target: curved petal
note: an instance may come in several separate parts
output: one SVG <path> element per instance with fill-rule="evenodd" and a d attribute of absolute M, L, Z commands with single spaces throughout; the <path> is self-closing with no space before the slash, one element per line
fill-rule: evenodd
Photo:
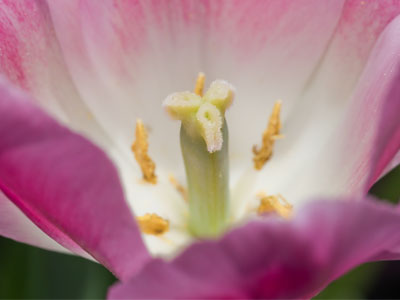
<path fill-rule="evenodd" d="M 58 251 L 62 252 L 69 251 L 56 242 L 42 231 L 29 219 L 23 214 L 24 213 L 0 191 L 0 235 L 35 246 L 44 248 L 50 250 Z M 86 257 L 90 258 L 90 256 L 80 250 L 80 254 Z"/>
<path fill-rule="evenodd" d="M 161 108 L 162 101 L 170 92 L 192 89 L 197 72 L 204 71 L 212 78 L 222 77 L 234 83 L 244 101 L 237 103 L 237 116 L 244 106 L 253 115 L 262 129 L 265 118 L 264 112 L 270 108 L 266 100 L 281 97 L 292 101 L 307 81 L 328 43 L 340 15 L 343 1 L 259 1 L 136 1 L 118 2 L 110 0 L 100 2 L 60 0 L 48 2 L 55 29 L 73 78 L 85 100 L 107 132 L 112 132 L 122 151 L 129 152 L 133 129 L 138 117 L 149 123 L 152 129 L 152 145 L 163 150 L 154 153 L 155 160 L 167 168 L 174 170 L 178 167 L 183 171 L 177 138 L 177 124 L 172 123 Z M 253 99 L 258 105 L 248 105 L 247 99 Z M 234 129 L 241 125 L 234 123 Z"/>
<path fill-rule="evenodd" d="M 387 26 L 379 38 L 373 50 L 356 86 L 349 109 L 343 120 L 344 125 L 339 127 L 339 132 L 336 133 L 335 137 L 343 136 L 342 145 L 335 150 L 340 153 L 342 180 L 347 180 L 347 189 L 366 193 L 381 175 L 390 163 L 395 163 L 395 155 L 400 149 L 400 120 L 398 114 L 400 110 L 400 38 L 400 15 Z M 343 173 L 349 173 L 346 179 Z"/>
<path fill-rule="evenodd" d="M 159 188 L 162 184 L 149 188 L 135 184 L 142 175 L 130 151 L 136 119 L 140 117 L 150 128 L 150 154 L 156 163 L 159 177 L 167 181 L 165 174 L 172 172 L 182 182 L 184 172 L 179 147 L 179 124 L 170 120 L 161 107 L 163 99 L 172 92 L 192 89 L 198 71 L 204 71 L 210 79 L 225 78 L 237 87 L 239 99 L 228 115 L 231 136 L 233 173 L 242 170 L 243 164 L 251 161 L 251 147 L 258 139 L 270 109 L 270 103 L 278 96 L 292 104 L 308 80 L 327 46 L 338 22 L 344 1 L 308 1 L 266 1 L 262 0 L 242 1 L 121 1 L 105 0 L 100 3 L 91 1 L 60 0 L 48 2 L 56 33 L 74 82 L 94 116 L 108 133 L 113 136 L 118 148 L 126 156 L 116 161 L 122 173 L 130 175 L 123 176 L 128 197 L 134 210 L 139 214 L 155 212 L 168 217 L 173 215 L 157 209 L 164 205 L 157 195 L 171 194 L 167 187 Z M 244 116 L 254 121 L 244 127 L 242 121 Z M 176 204 L 173 210 L 181 215 L 186 215 Z M 165 200 L 171 202 L 176 198 L 180 200 L 179 195 Z M 145 197 L 147 201 L 136 201 Z"/>
<path fill-rule="evenodd" d="M 32 104 L 32 100 L 3 81 L 0 84 L 0 155 L 0 190 L 33 222 L 47 234 L 67 249 L 79 254 L 88 253 L 124 280 L 139 268 L 148 258 L 148 253 L 143 243 L 135 221 L 125 200 L 115 168 L 102 151 L 80 136 L 61 126 Z M 8 213 L 7 202 L 0 201 L 2 213 Z M 8 232 L 7 235 L 26 242 L 23 235 L 11 236 L 13 232 Z M 16 220 L 14 222 L 30 224 L 24 221 Z M 22 228 L 27 232 L 30 228 Z"/>
<path fill-rule="evenodd" d="M 342 55 L 328 51 L 326 59 L 319 70 L 312 88 L 304 95 L 304 101 L 312 101 L 303 109 L 299 108 L 299 114 L 283 125 L 284 140 L 278 142 L 271 165 L 267 167 L 262 179 L 272 185 L 277 191 L 265 186 L 271 193 L 280 192 L 290 200 L 299 199 L 308 199 L 312 195 L 322 195 L 365 194 L 399 149 L 399 132 L 400 120 L 398 116 L 400 97 L 398 93 L 400 65 L 400 17 L 396 17 L 383 30 L 369 55 L 361 74 L 361 66 L 356 68 L 349 63 L 348 75 L 343 69 L 339 72 L 336 68 L 346 68 L 345 64 L 337 66 Z M 370 41 L 360 40 L 361 45 L 370 46 Z M 357 81 L 351 90 L 347 81 Z M 353 53 L 349 50 L 348 54 L 360 63 Z M 354 34 L 346 37 L 353 43 Z M 285 180 L 280 179 L 283 175 Z"/>
<path fill-rule="evenodd" d="M 374 141 L 375 148 L 372 151 L 372 157 L 374 164 L 370 170 L 368 180 L 365 187 L 367 190 L 384 174 L 386 170 L 389 171 L 400 163 L 400 120 L 399 116 L 400 108 L 400 58 L 399 61 L 386 70 L 385 77 L 390 79 L 386 81 L 375 82 L 376 85 L 380 84 L 381 85 L 388 81 L 390 86 L 385 96 L 386 102 L 379 107 L 382 116 L 379 123 L 376 126 Z M 398 57 L 400 54 L 400 47 L 392 50 L 396 53 Z M 400 17 L 398 21 L 399 29 L 396 34 L 400 34 Z M 377 109 L 371 105 L 375 110 Z"/>
<path fill-rule="evenodd" d="M 400 152 L 399 150 L 395 156 L 394 156 L 390 162 L 391 163 L 388 163 L 378 179 L 378 180 L 382 177 L 386 175 L 388 173 L 395 168 L 400 165 Z M 371 175 L 374 172 L 371 172 L 370 177 L 374 178 L 378 175 Z M 373 182 L 375 180 L 370 180 L 370 182 Z"/>
<path fill-rule="evenodd" d="M 55 35 L 54 30 L 47 5 L 45 1 L 4 0 L 0 2 L 0 73 L 7 77 L 11 82 L 33 95 L 33 100 L 58 120 L 64 123 L 87 136 L 98 144 L 110 146 L 110 141 L 92 117 L 90 111 L 83 101 L 70 76 L 69 71 L 65 65 L 62 53 Z"/>
<path fill-rule="evenodd" d="M 219 241 L 210 241 L 195 244 L 170 263 L 159 260 L 154 260 L 128 282 L 114 286 L 109 293 L 110 299 L 181 298 L 202 298 L 277 299 L 308 298 L 315 295 L 330 282 L 357 265 L 365 262 L 377 255 L 400 244 L 398 229 L 400 225 L 400 213 L 391 206 L 373 201 L 320 201 L 308 205 L 291 223 L 268 219 L 248 224 L 229 233 Z"/>

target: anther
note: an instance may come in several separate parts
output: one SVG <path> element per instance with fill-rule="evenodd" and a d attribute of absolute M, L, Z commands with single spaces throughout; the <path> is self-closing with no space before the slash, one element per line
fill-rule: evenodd
<path fill-rule="evenodd" d="M 137 217 L 136 219 L 138 223 L 140 230 L 145 234 L 154 235 L 158 236 L 163 234 L 169 230 L 169 221 L 164 219 L 156 214 L 152 213 L 154 214 L 146 214 L 142 216 Z"/>
<path fill-rule="evenodd" d="M 257 209 L 257 214 L 262 215 L 270 213 L 275 213 L 282 217 L 286 219 L 290 218 L 292 214 L 293 206 L 281 195 L 280 194 L 276 195 L 266 195 L 266 194 L 262 192 L 257 195 L 260 199 L 260 203 Z"/>
<path fill-rule="evenodd" d="M 146 130 L 141 120 L 139 118 L 136 123 L 135 138 L 136 138 L 131 148 L 134 154 L 135 158 L 139 165 L 141 169 L 143 176 L 144 181 L 149 183 L 156 184 L 157 182 L 157 177 L 155 173 L 155 168 L 156 168 L 155 164 L 148 154 L 148 135 Z"/>
<path fill-rule="evenodd" d="M 265 163 L 270 159 L 273 152 L 274 141 L 283 137 L 280 133 L 281 125 L 280 115 L 281 105 L 281 101 L 279 100 L 275 102 L 267 127 L 263 133 L 262 140 L 262 144 L 260 148 L 255 145 L 252 150 L 254 155 L 253 159 L 254 165 L 255 170 L 261 170 Z"/>
<path fill-rule="evenodd" d="M 205 74 L 201 72 L 200 72 L 197 77 L 195 86 L 194 93 L 200 96 L 201 97 L 203 96 L 203 92 L 205 80 Z"/>
<path fill-rule="evenodd" d="M 185 202 L 188 202 L 188 194 L 186 188 L 179 183 L 175 177 L 171 174 L 170 173 L 168 177 L 170 182 L 173 185 L 177 191 L 182 197 Z"/>

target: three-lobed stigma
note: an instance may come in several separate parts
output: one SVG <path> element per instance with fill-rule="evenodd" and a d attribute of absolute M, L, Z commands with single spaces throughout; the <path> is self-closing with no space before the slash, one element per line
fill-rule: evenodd
<path fill-rule="evenodd" d="M 212 83 L 206 93 L 203 95 L 205 77 L 203 73 L 199 73 L 194 92 L 180 92 L 169 95 L 164 102 L 166 109 L 172 118 L 181 120 L 183 125 L 189 134 L 193 136 L 201 135 L 207 145 L 207 149 L 211 153 L 221 150 L 223 141 L 222 128 L 224 121 L 224 114 L 227 108 L 231 105 L 234 94 L 234 87 L 227 82 L 222 80 L 217 80 Z"/>

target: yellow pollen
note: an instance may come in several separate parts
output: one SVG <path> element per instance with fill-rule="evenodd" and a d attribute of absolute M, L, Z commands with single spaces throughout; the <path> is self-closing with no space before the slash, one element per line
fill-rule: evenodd
<path fill-rule="evenodd" d="M 169 174 L 169 178 L 168 176 L 170 182 L 175 188 L 180 195 L 181 193 L 181 195 L 185 202 L 188 202 L 188 196 L 186 188 L 180 184 L 172 174 Z"/>
<path fill-rule="evenodd" d="M 169 230 L 169 222 L 161 217 L 153 213 L 154 214 L 146 214 L 142 216 L 136 218 L 137 221 L 140 229 L 144 234 L 154 235 L 158 236 L 163 234 Z"/>
<path fill-rule="evenodd" d="M 141 169 L 143 176 L 144 181 L 149 183 L 156 184 L 157 182 L 157 177 L 155 173 L 155 168 L 156 168 L 155 164 L 148 154 L 148 135 L 146 130 L 141 120 L 138 119 L 136 124 L 135 137 L 136 138 L 131 148 L 134 154 L 135 158 L 139 165 Z"/>
<path fill-rule="evenodd" d="M 201 72 L 198 75 L 195 86 L 194 93 L 202 97 L 203 96 L 203 92 L 205 80 L 205 74 Z"/>
<path fill-rule="evenodd" d="M 282 217 L 286 219 L 290 218 L 292 214 L 293 206 L 289 203 L 287 201 L 283 196 L 279 194 L 277 195 L 267 195 L 264 193 L 260 193 L 257 195 L 260 199 L 260 204 L 257 209 L 257 214 L 261 215 L 269 213 L 275 213 Z"/>
<path fill-rule="evenodd" d="M 259 150 L 255 144 L 252 150 L 254 155 L 253 160 L 254 164 L 254 168 L 260 171 L 265 164 L 271 157 L 275 140 L 279 139 L 284 137 L 280 134 L 281 124 L 280 115 L 281 105 L 281 101 L 279 100 L 275 102 L 267 127 L 263 133 L 262 140 L 262 145 Z"/>

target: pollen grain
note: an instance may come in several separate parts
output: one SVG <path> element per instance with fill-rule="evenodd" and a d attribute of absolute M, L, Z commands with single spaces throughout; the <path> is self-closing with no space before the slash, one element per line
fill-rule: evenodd
<path fill-rule="evenodd" d="M 205 74 L 202 72 L 200 72 L 197 77 L 195 86 L 194 93 L 202 97 L 203 96 L 203 92 L 205 80 Z"/>
<path fill-rule="evenodd" d="M 255 170 L 261 170 L 267 161 L 270 159 L 273 152 L 273 147 L 276 139 L 284 138 L 280 135 L 281 123 L 280 117 L 281 105 L 281 101 L 279 100 L 275 102 L 267 127 L 263 133 L 262 140 L 262 144 L 259 149 L 255 144 L 252 149 L 254 155 L 253 159 L 254 165 Z"/>
<path fill-rule="evenodd" d="M 150 214 L 149 213 L 142 216 L 137 217 L 136 219 L 138 223 L 140 230 L 145 234 L 154 235 L 158 236 L 163 234 L 169 230 L 169 221 L 164 219 L 156 214 L 152 213 L 153 214 Z"/>
<path fill-rule="evenodd" d="M 157 184 L 157 177 L 155 171 L 156 166 L 154 162 L 148 154 L 148 136 L 147 131 L 144 126 L 141 120 L 138 118 L 136 125 L 135 136 L 135 140 L 131 147 L 134 154 L 135 158 L 139 165 L 141 169 L 143 176 L 144 181 L 153 184 Z"/>
<path fill-rule="evenodd" d="M 293 206 L 281 195 L 280 194 L 276 195 L 268 195 L 262 192 L 257 195 L 260 199 L 260 203 L 257 209 L 257 211 L 258 215 L 262 215 L 270 213 L 275 213 L 285 219 L 289 219 L 290 218 L 292 214 Z"/>

